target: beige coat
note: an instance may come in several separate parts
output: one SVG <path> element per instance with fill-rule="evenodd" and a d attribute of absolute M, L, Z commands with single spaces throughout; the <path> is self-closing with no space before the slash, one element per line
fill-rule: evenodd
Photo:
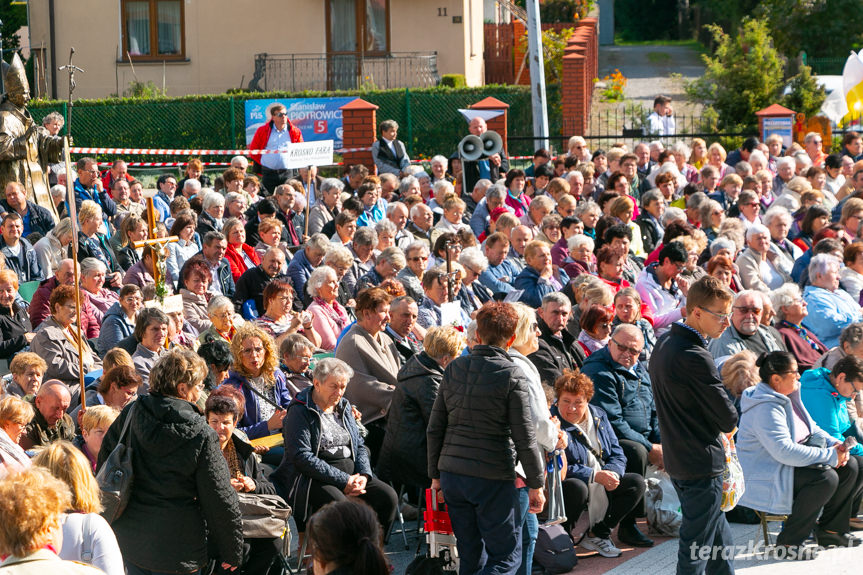
<path fill-rule="evenodd" d="M 213 325 L 208 316 L 207 309 L 208 303 L 206 297 L 195 294 L 184 288 L 179 291 L 183 301 L 183 306 L 184 318 L 197 330 L 199 334 L 205 331 Z"/>
<path fill-rule="evenodd" d="M 744 288 L 756 290 L 768 293 L 771 291 L 767 284 L 762 280 L 760 267 L 761 263 L 760 255 L 749 248 L 740 253 L 735 263 L 736 263 L 739 269 L 739 274 Z M 780 274 L 783 278 L 783 282 L 787 283 L 792 281 L 791 277 L 779 267 L 771 265 L 776 273 Z"/>
<path fill-rule="evenodd" d="M 52 317 L 48 317 L 39 327 L 31 345 L 31 351 L 43 358 L 47 364 L 47 369 L 44 375 L 44 380 L 57 379 L 68 385 L 73 394 L 73 405 L 78 396 L 79 386 L 79 355 L 78 350 L 66 336 L 61 326 Z M 102 369 L 101 359 L 89 348 L 91 361 L 84 364 L 84 373 Z M 89 346 L 85 338 L 82 345 Z"/>
<path fill-rule="evenodd" d="M 344 336 L 336 349 L 335 357 L 346 362 L 355 372 L 346 389 L 345 397 L 361 411 L 363 423 L 369 423 L 386 416 L 392 400 L 400 366 L 398 359 L 399 355 L 394 343 L 388 335 L 380 333 L 377 341 L 358 324 L 354 324 Z"/>
<path fill-rule="evenodd" d="M 100 570 L 91 566 L 76 562 L 62 560 L 54 553 L 46 549 L 42 549 L 24 558 L 9 557 L 0 564 L 0 571 L 5 575 L 43 575 L 47 573 L 54 575 L 92 575 L 104 573 Z"/>

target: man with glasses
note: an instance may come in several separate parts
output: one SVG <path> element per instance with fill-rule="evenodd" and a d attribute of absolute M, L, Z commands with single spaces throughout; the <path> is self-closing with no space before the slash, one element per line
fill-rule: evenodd
<path fill-rule="evenodd" d="M 761 294 L 753 290 L 745 290 L 738 293 L 735 297 L 729 327 L 721 336 L 711 341 L 708 348 L 716 363 L 720 368 L 728 358 L 745 349 L 752 351 L 757 357 L 766 352 L 787 350 L 781 335 L 775 328 L 761 325 L 761 319 L 763 311 L 763 300 Z"/>
<path fill-rule="evenodd" d="M 576 370 L 581 368 L 585 360 L 585 354 L 583 350 L 566 328 L 572 312 L 572 305 L 567 296 L 559 292 L 554 292 L 543 296 L 541 307 L 537 311 L 537 323 L 541 333 L 538 339 L 539 347 L 537 351 L 529 355 L 528 359 L 533 363 L 540 375 L 540 379 L 544 385 L 552 387 L 557 378 L 566 370 Z"/>
<path fill-rule="evenodd" d="M 808 156 L 811 160 L 813 166 L 819 167 L 823 167 L 827 156 L 822 147 L 822 137 L 820 133 L 814 132 L 810 132 L 805 135 L 804 142 L 804 148 Z"/>
<path fill-rule="evenodd" d="M 303 142 L 303 137 L 299 129 L 290 122 L 286 107 L 280 103 L 271 104 L 269 111 L 270 120 L 258 128 L 250 144 L 250 150 L 273 150 L 284 149 L 292 143 Z M 262 186 L 271 193 L 275 190 L 278 185 L 286 183 L 288 179 L 295 177 L 295 171 L 286 168 L 282 154 L 254 154 L 250 155 L 257 172 L 262 175 Z"/>
<path fill-rule="evenodd" d="M 406 261 L 406 267 L 399 271 L 396 277 L 404 286 L 408 295 L 411 296 L 418 304 L 422 301 L 424 294 L 422 283 L 429 257 L 429 248 L 427 243 L 421 240 L 416 240 L 410 244 L 405 251 Z"/>
<path fill-rule="evenodd" d="M 644 345 L 643 335 L 639 327 L 631 324 L 620 324 L 614 330 L 607 346 L 591 354 L 580 370 L 593 381 L 595 393 L 590 402 L 605 411 L 627 459 L 626 471 L 644 476 L 649 462 L 658 467 L 663 468 L 663 452 L 650 378 L 646 369 L 638 360 Z M 620 521 L 618 537 L 623 543 L 638 547 L 650 547 L 654 543 L 639 531 L 635 523 L 638 515 L 642 513 L 641 505 L 636 505 L 634 509 Z"/>
<path fill-rule="evenodd" d="M 678 277 L 679 273 L 683 270 L 688 259 L 688 252 L 681 242 L 671 242 L 664 245 L 658 256 L 658 261 L 651 264 L 642 270 L 636 283 L 636 288 L 642 300 L 651 309 L 654 319 L 653 327 L 658 336 L 664 333 L 672 323 L 682 319 L 689 285 L 688 280 Z"/>
<path fill-rule="evenodd" d="M 116 205 L 103 188 L 99 170 L 96 161 L 92 158 L 86 157 L 76 161 L 76 169 L 78 176 L 74 183 L 74 190 L 76 206 L 76 210 L 80 211 L 81 203 L 85 200 L 92 200 L 101 208 L 106 229 L 110 234 L 109 221 L 113 219 L 116 214 Z"/>
<path fill-rule="evenodd" d="M 423 350 L 423 345 L 413 333 L 418 317 L 418 308 L 417 303 L 410 295 L 396 297 L 390 304 L 390 320 L 385 331 L 392 339 L 399 354 L 402 367 L 406 364 L 409 359 Z"/>
<path fill-rule="evenodd" d="M 663 462 L 680 499 L 682 514 L 676 573 L 682 575 L 710 574 L 732 574 L 734 570 L 726 546 L 733 545 L 733 536 L 722 509 L 722 474 L 725 468 L 725 457 L 719 433 L 731 433 L 737 425 L 738 415 L 707 348 L 708 338 L 719 338 L 729 324 L 733 295 L 718 279 L 708 276 L 696 281 L 688 291 L 685 322 L 675 322 L 657 342 L 650 359 L 649 370 L 663 445 Z M 711 549 L 708 559 L 692 550 Z"/>

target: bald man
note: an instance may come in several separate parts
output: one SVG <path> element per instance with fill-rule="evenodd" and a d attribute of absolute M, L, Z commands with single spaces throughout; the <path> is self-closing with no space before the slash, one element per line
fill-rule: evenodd
<path fill-rule="evenodd" d="M 478 160 L 472 161 L 464 161 L 463 166 L 465 177 L 465 190 L 473 190 L 478 180 L 482 179 L 486 179 L 494 182 L 503 177 L 509 169 L 509 163 L 505 150 L 501 150 L 498 154 L 493 155 L 489 157 L 484 156 Z M 469 133 L 473 135 L 481 137 L 488 129 L 486 122 L 483 118 L 476 117 L 471 120 L 469 126 Z"/>
<path fill-rule="evenodd" d="M 73 419 L 66 411 L 70 406 L 72 401 L 72 395 L 68 387 L 58 380 L 50 380 L 43 383 L 36 396 L 28 399 L 34 405 L 35 416 L 27 426 L 20 442 L 21 447 L 25 449 L 47 445 L 58 440 L 72 441 L 75 437 L 75 427 Z"/>

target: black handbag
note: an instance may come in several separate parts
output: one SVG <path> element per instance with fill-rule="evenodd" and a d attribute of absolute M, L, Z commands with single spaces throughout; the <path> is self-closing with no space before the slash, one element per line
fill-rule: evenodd
<path fill-rule="evenodd" d="M 96 480 L 101 492 L 101 500 L 103 507 L 102 515 L 110 524 L 118 519 L 124 511 L 128 503 L 133 482 L 132 449 L 129 442 L 125 443 L 129 427 L 137 404 L 133 403 L 122 428 L 117 444 L 97 473 Z"/>

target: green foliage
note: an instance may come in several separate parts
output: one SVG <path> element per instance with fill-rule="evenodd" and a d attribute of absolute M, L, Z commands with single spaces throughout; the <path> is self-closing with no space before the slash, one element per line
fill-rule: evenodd
<path fill-rule="evenodd" d="M 546 30 L 542 32 L 542 43 L 544 59 L 544 67 L 546 83 L 556 83 L 561 81 L 563 76 L 563 55 L 569 39 L 574 34 L 575 28 L 564 28 L 559 34 L 552 29 Z M 520 49 L 527 53 L 528 51 L 528 36 L 525 34 L 519 39 Z"/>
<path fill-rule="evenodd" d="M 744 18 L 737 34 L 733 36 L 727 35 L 718 25 L 709 25 L 709 30 L 717 47 L 713 56 L 703 56 L 706 67 L 704 75 L 686 86 L 687 93 L 692 99 L 713 107 L 719 113 L 719 128 L 738 131 L 756 124 L 755 112 L 775 102 L 783 85 L 783 61 L 773 45 L 766 23 L 761 20 Z"/>
<path fill-rule="evenodd" d="M 851 49 L 858 50 L 863 43 L 863 11 L 859 0 L 761 0 L 759 12 L 763 13 L 769 23 L 777 48 L 789 58 L 794 57 L 802 50 L 812 57 L 830 57 L 845 58 Z"/>
<path fill-rule="evenodd" d="M 156 86 L 153 81 L 142 82 L 136 81 L 131 81 L 128 89 L 126 90 L 125 95 L 128 97 L 144 99 L 148 99 L 163 98 L 167 96 L 166 91 Z"/>
<path fill-rule="evenodd" d="M 547 0 L 540 4 L 540 20 L 544 23 L 564 23 L 575 22 L 584 17 L 589 13 L 594 4 L 594 0 Z"/>
<path fill-rule="evenodd" d="M 20 49 L 20 42 L 16 32 L 23 26 L 27 26 L 27 9 L 25 5 L 12 5 L 12 0 L 0 0 L 0 19 L 3 22 L 1 30 L 3 39 L 2 45 L 7 62 L 12 52 Z"/>
<path fill-rule="evenodd" d="M 826 93 L 823 87 L 817 82 L 812 74 L 810 66 L 801 66 L 800 72 L 795 76 L 790 79 L 791 93 L 783 98 L 782 105 L 797 112 L 802 112 L 808 117 L 816 115 L 819 111 L 826 97 Z"/>
<path fill-rule="evenodd" d="M 466 77 L 462 74 L 444 74 L 441 78 L 441 86 L 455 88 L 459 89 L 466 87 Z"/>
<path fill-rule="evenodd" d="M 150 99 L 141 97 L 130 97 L 75 101 L 73 127 L 76 145 L 85 146 L 210 149 L 240 148 L 245 145 L 244 106 L 247 99 L 335 97 L 360 97 L 380 107 L 376 117 L 394 119 L 401 125 L 400 136 L 406 143 L 412 156 L 451 152 L 467 132 L 467 124 L 457 111 L 491 95 L 509 105 L 509 154 L 520 155 L 533 153 L 530 89 L 525 86 L 488 85 L 459 89 L 444 87 L 404 90 L 391 90 L 323 92 L 233 92 L 229 94 L 192 95 L 183 97 Z M 561 134 L 560 92 L 558 84 L 548 84 L 547 91 L 549 118 L 552 134 Z M 51 111 L 63 111 L 64 101 L 39 100 L 30 102 L 29 108 L 37 123 Z M 164 157 L 135 157 L 140 161 L 165 161 Z M 224 161 L 224 157 L 202 157 L 206 161 Z"/>

